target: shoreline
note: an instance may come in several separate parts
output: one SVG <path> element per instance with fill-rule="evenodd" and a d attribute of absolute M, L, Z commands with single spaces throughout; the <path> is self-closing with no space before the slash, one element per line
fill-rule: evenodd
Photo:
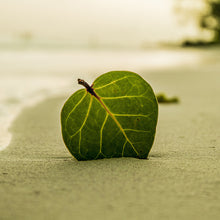
<path fill-rule="evenodd" d="M 62 140 L 60 125 L 60 111 L 67 97 L 59 97 L 45 100 L 37 105 L 24 109 L 16 119 L 10 129 L 13 135 L 12 140 L 8 148 L 0 152 L 0 206 L 2 219 L 88 219 L 103 219 L 103 215 L 107 219 L 132 219 L 136 218 L 143 219 L 147 217 L 154 219 L 178 219 L 182 220 L 189 219 L 218 219 L 220 215 L 220 190 L 219 186 L 220 178 L 218 174 L 220 169 L 218 139 L 218 112 L 219 106 L 214 95 L 219 89 L 217 82 L 218 72 L 211 74 L 200 72 L 200 80 L 196 85 L 195 93 L 195 82 L 198 74 L 191 72 L 190 79 L 188 74 L 176 76 L 172 73 L 152 75 L 150 79 L 156 87 L 180 97 L 180 103 L 173 105 L 159 105 L 159 118 L 155 141 L 147 161 L 133 158 L 118 158 L 79 162 L 70 155 Z M 184 87 L 180 85 L 187 85 L 187 92 Z"/>

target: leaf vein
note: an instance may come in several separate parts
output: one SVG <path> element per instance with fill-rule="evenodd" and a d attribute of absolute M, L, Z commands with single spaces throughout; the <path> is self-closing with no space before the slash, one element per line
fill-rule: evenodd
<path fill-rule="evenodd" d="M 142 95 L 136 96 L 123 96 L 109 97 L 99 97 L 105 100 L 121 99 L 128 98 L 143 98 L 148 100 L 153 103 L 153 100 L 150 99 L 143 95 L 143 94 L 147 93 L 145 91 Z"/>
<path fill-rule="evenodd" d="M 89 113 L 91 109 L 93 97 L 92 95 L 90 101 L 89 105 L 88 110 L 82 125 L 78 130 L 79 131 L 76 131 L 73 135 L 69 136 L 72 138 L 74 136 L 80 131 L 81 131 L 85 124 L 89 115 Z"/>
<path fill-rule="evenodd" d="M 130 131 L 139 132 L 143 132 L 150 133 L 150 131 L 143 130 L 129 129 L 124 129 L 124 131 Z"/>
<path fill-rule="evenodd" d="M 128 140 L 126 140 L 123 146 L 122 152 L 122 156 L 123 158 L 125 148 L 127 141 Z"/>
<path fill-rule="evenodd" d="M 101 152 L 102 154 L 102 133 L 108 117 L 108 115 L 106 111 L 106 116 L 103 122 L 102 126 L 100 130 L 100 153 L 99 151 L 98 156 Z"/>
<path fill-rule="evenodd" d="M 88 110 L 84 121 L 80 129 L 79 128 L 80 133 L 79 144 L 79 153 L 82 157 L 80 146 L 81 148 L 81 133 L 82 129 L 84 126 L 88 118 L 89 114 L 89 113 L 91 109 L 93 98 L 92 96 L 91 96 Z M 77 130 L 76 134 L 78 132 Z"/>
<path fill-rule="evenodd" d="M 130 143 L 133 149 L 137 155 L 138 156 L 139 154 L 135 148 L 132 143 L 127 136 L 124 130 L 118 121 L 115 117 L 114 114 L 112 114 L 105 104 L 104 104 L 100 98 L 99 96 L 98 99 L 100 103 L 104 108 L 107 112 L 112 118 L 115 122 L 123 134 L 127 141 L 128 142 Z"/>
<path fill-rule="evenodd" d="M 112 113 L 114 116 L 119 117 L 145 117 L 147 118 L 152 114 L 154 113 L 147 114 L 149 115 L 137 114 L 116 114 Z"/>
<path fill-rule="evenodd" d="M 74 107 L 67 116 L 65 123 L 65 127 L 66 129 L 67 121 L 69 118 L 71 114 L 76 108 L 83 100 L 85 97 L 87 93 L 86 94 L 86 91 L 84 95 Z"/>
<path fill-rule="evenodd" d="M 134 76 L 125 76 L 121 78 L 120 78 L 109 83 L 99 87 L 93 89 L 96 90 L 101 89 L 106 87 L 110 85 L 115 83 L 124 79 L 130 78 L 134 78 Z"/>

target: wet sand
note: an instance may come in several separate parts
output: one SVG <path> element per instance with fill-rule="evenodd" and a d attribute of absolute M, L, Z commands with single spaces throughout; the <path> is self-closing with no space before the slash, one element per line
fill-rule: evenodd
<path fill-rule="evenodd" d="M 178 73 L 170 71 L 145 75 L 156 90 L 165 92 L 169 95 L 176 95 L 181 99 L 179 104 L 159 105 L 159 118 L 156 139 L 148 160 L 142 160 L 130 158 L 106 159 L 102 160 L 77 162 L 67 151 L 61 138 L 59 115 L 62 105 L 67 97 L 60 97 L 49 99 L 31 108 L 25 109 L 16 120 L 11 128 L 13 138 L 9 147 L 0 153 L 0 219 L 134 219 L 220 219 L 220 177 L 219 114 L 220 104 L 218 100 L 220 89 L 218 85 L 219 79 L 218 68 L 212 71 L 210 66 L 199 70 L 195 67 L 184 68 Z"/>

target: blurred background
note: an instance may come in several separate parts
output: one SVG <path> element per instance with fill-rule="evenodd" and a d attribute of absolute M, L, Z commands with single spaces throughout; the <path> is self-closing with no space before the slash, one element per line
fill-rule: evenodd
<path fill-rule="evenodd" d="M 0 44 L 1 48 L 53 48 L 80 49 L 84 48 L 97 49 L 103 48 L 118 49 L 130 48 L 141 49 L 154 46 L 169 44 L 200 43 L 214 43 L 219 42 L 220 25 L 219 0 L 156 0 L 152 1 L 140 0 L 102 0 L 104 1 L 95 0 L 91 1 L 87 0 L 65 0 L 61 1 L 57 0 L 9 0 L 7 1 L 1 1 L 0 14 L 1 12 L 0 27 Z"/>
<path fill-rule="evenodd" d="M 32 105 L 41 100 L 51 96 L 68 95 L 80 88 L 76 83 L 77 78 L 83 78 L 91 84 L 96 77 L 105 72 L 122 69 L 136 72 L 140 74 L 151 83 L 156 92 L 163 90 L 179 93 L 178 87 L 173 87 L 165 80 L 163 85 L 155 80 L 155 76 L 162 76 L 169 80 L 180 76 L 182 68 L 188 66 L 194 67 L 203 64 L 218 68 L 217 64 L 220 57 L 219 47 L 220 39 L 220 0 L 111 0 L 79 0 L 9 0 L 0 2 L 0 129 L 0 149 L 4 149 L 10 141 L 11 136 L 8 130 L 12 121 L 25 106 Z"/>

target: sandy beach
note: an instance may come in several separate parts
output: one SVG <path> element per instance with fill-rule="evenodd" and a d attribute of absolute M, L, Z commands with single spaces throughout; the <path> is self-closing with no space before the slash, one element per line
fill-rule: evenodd
<path fill-rule="evenodd" d="M 204 62 L 197 65 L 184 66 L 178 69 L 154 70 L 142 72 L 142 76 L 149 81 L 156 92 L 164 92 L 169 96 L 178 96 L 181 102 L 177 104 L 159 104 L 159 118 L 155 142 L 149 156 L 148 160 L 125 158 L 78 162 L 69 154 L 62 140 L 60 125 L 60 113 L 63 103 L 69 96 L 52 97 L 32 107 L 24 109 L 9 130 L 12 132 L 12 140 L 10 144 L 4 151 L 0 152 L 0 220 L 53 219 L 156 219 L 204 220 L 209 219 L 216 220 L 220 218 L 220 150 L 219 139 L 220 129 L 219 74 L 220 64 L 211 57 L 208 64 Z"/>

